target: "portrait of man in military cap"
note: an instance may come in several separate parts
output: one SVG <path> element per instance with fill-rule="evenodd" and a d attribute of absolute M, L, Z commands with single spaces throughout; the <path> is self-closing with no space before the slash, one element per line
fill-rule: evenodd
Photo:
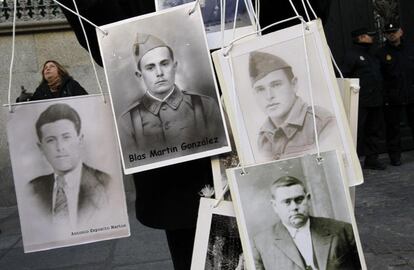
<path fill-rule="evenodd" d="M 194 5 L 190 4 L 167 10 L 154 15 L 118 23 L 108 26 L 111 35 L 102 40 L 104 48 L 103 57 L 110 73 L 109 86 L 115 109 L 115 114 L 124 163 L 124 168 L 130 169 L 134 172 L 171 164 L 184 160 L 189 160 L 191 154 L 194 158 L 215 154 L 215 150 L 219 149 L 221 153 L 229 148 L 218 97 L 218 92 L 214 77 L 199 9 L 189 16 L 188 7 Z M 179 39 L 171 29 L 167 31 L 164 27 L 157 27 L 168 23 L 173 28 L 179 27 Z M 127 32 L 127 42 L 114 46 L 120 36 L 124 37 Z M 113 55 L 119 56 L 114 61 Z"/>
<path fill-rule="evenodd" d="M 279 159 L 285 157 L 291 156 L 315 147 L 315 131 L 314 118 L 315 118 L 317 132 L 319 136 L 319 140 L 323 140 L 329 133 L 335 122 L 334 116 L 327 110 L 319 106 L 314 106 L 314 110 L 297 95 L 298 79 L 295 75 L 291 66 L 281 58 L 275 55 L 269 53 L 257 51 L 252 51 L 249 56 L 249 71 L 251 84 L 257 104 L 265 112 L 266 117 L 257 135 L 257 146 L 260 152 L 272 159 Z"/>

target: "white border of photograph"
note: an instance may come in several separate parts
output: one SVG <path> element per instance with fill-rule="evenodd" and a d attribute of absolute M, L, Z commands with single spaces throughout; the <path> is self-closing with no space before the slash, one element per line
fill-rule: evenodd
<path fill-rule="evenodd" d="M 240 159 L 245 164 L 253 164 L 260 161 L 255 156 L 255 152 L 256 146 L 250 143 L 249 135 L 237 93 L 233 93 L 233 86 L 234 80 L 232 75 L 234 67 L 231 67 L 234 58 L 252 51 L 259 51 L 265 48 L 277 45 L 293 39 L 298 39 L 303 40 L 303 26 L 300 24 L 246 41 L 241 40 L 232 46 L 228 56 L 224 56 L 222 50 L 218 50 L 212 53 L 213 59 L 222 91 L 226 107 L 227 112 Z M 326 40 L 324 36 L 321 22 L 319 20 L 306 23 L 309 29 L 306 33 L 307 47 L 312 46 L 318 55 L 312 57 L 317 59 L 321 68 L 321 72 L 326 79 L 325 84 L 329 95 L 323 97 L 328 101 L 333 109 L 331 113 L 335 116 L 336 120 L 337 131 L 340 136 L 340 145 L 332 145 L 332 149 L 339 146 L 344 155 L 344 160 L 350 185 L 353 186 L 363 183 L 363 178 L 361 166 L 357 155 L 339 89 L 329 57 L 326 55 L 327 45 L 322 43 L 322 39 Z M 301 80 L 306 83 L 306 74 L 302 74 Z M 315 106 L 321 102 L 316 99 Z M 316 152 L 316 147 L 313 152 Z"/>
<path fill-rule="evenodd" d="M 111 102 L 114 113 L 118 138 L 119 146 L 121 153 L 123 169 L 125 174 L 130 174 L 206 157 L 212 156 L 231 151 L 231 149 L 227 127 L 226 127 L 224 115 L 214 71 L 209 52 L 199 6 L 195 10 L 191 15 L 187 12 L 194 6 L 193 2 L 183 5 L 157 12 L 151 13 L 102 26 L 101 29 L 108 31 L 108 35 L 114 35 L 114 31 L 117 36 L 135 36 L 128 40 L 135 39 L 136 30 L 145 20 L 155 18 L 159 24 L 158 28 L 154 27 L 143 32 L 156 35 L 162 38 L 162 35 L 169 35 L 171 40 L 178 45 L 180 39 L 176 35 L 172 40 L 171 28 L 166 28 L 162 19 L 167 15 L 169 20 L 174 16 L 185 16 L 185 18 L 192 15 L 192 19 L 188 23 L 180 22 L 176 24 L 189 28 L 181 31 L 183 36 L 193 33 L 188 39 L 197 43 L 193 47 L 206 53 L 205 60 L 209 62 L 202 67 L 209 71 L 204 77 L 210 76 L 211 78 L 206 79 L 211 86 L 211 97 L 216 101 L 222 121 L 223 129 L 222 142 L 215 148 L 209 148 L 210 150 L 201 150 L 197 152 L 150 162 L 145 162 L 145 165 L 127 166 L 128 158 L 122 147 L 118 117 L 126 107 L 120 106 L 121 95 L 114 91 L 121 91 L 111 86 L 112 80 L 120 80 L 115 76 L 120 76 L 122 70 L 126 70 L 131 73 L 127 79 L 126 83 L 138 87 L 138 82 L 132 83 L 137 78 L 131 78 L 136 68 L 132 54 L 132 42 L 116 39 L 111 40 L 97 29 L 98 39 L 104 67 L 105 74 L 111 98 Z M 184 71 L 177 71 L 176 82 L 179 87 L 186 89 L 182 84 L 187 85 L 188 74 L 183 75 Z M 135 89 L 128 90 L 121 92 L 126 93 L 131 97 L 125 97 L 121 100 L 137 99 Z M 114 52 L 105 51 L 123 46 L 127 43 L 128 49 L 124 48 L 122 56 Z M 188 150 L 181 150 L 180 144 L 168 146 L 169 147 L 178 147 L 178 153 L 184 153 Z M 194 40 L 194 32 L 201 36 L 203 40 Z M 187 47 L 173 47 L 181 52 Z M 182 61 L 180 65 L 186 68 L 192 68 L 187 65 Z M 112 65 L 112 62 L 116 62 L 110 70 L 108 63 Z M 109 70 L 117 74 L 110 74 Z M 168 142 L 164 145 L 167 149 Z M 167 42 L 170 47 L 172 45 Z M 117 65 L 118 69 L 114 69 Z M 187 54 L 184 56 L 191 56 Z"/>
<path fill-rule="evenodd" d="M 344 105 L 345 111 L 346 112 L 353 139 L 354 145 L 358 144 L 357 143 L 357 138 L 358 118 L 358 114 L 359 92 L 360 87 L 358 78 L 337 78 L 338 84 L 341 94 Z"/>
<path fill-rule="evenodd" d="M 271 225 L 279 218 L 272 208 L 270 202 L 264 206 L 265 198 L 270 199 L 270 193 L 269 189 L 272 182 L 282 176 L 287 175 L 299 178 L 307 185 L 308 191 L 313 199 L 321 194 L 319 205 L 323 204 L 324 208 L 311 206 L 310 216 L 325 217 L 347 222 L 351 224 L 362 269 L 367 269 L 355 218 L 348 184 L 344 172 L 344 167 L 340 156 L 336 150 L 321 153 L 323 160 L 322 164 L 317 164 L 316 155 L 307 155 L 300 157 L 274 161 L 257 165 L 246 166 L 243 168 L 236 168 L 227 170 L 231 194 L 236 215 L 244 252 L 244 256 L 247 265 L 247 269 L 256 270 L 252 249 L 252 240 L 254 236 L 249 233 L 254 226 L 257 231 L 259 226 L 264 227 Z M 247 188 L 250 193 L 254 192 L 257 197 L 248 196 L 249 198 L 242 199 L 238 182 L 241 177 L 248 177 L 243 186 L 252 185 Z M 313 166 L 303 166 L 301 159 L 310 161 L 312 157 L 315 161 Z M 255 178 L 255 172 L 262 175 L 272 175 L 267 179 Z M 246 211 L 255 213 L 255 217 L 246 217 Z M 308 182 L 314 182 L 313 185 L 314 190 L 309 186 Z M 250 203 L 242 203 L 247 200 L 254 202 L 255 206 Z M 255 211 L 251 209 L 259 207 L 260 211 Z M 253 187 L 261 184 L 262 188 Z M 320 166 L 325 169 L 322 173 Z M 319 173 L 319 177 L 312 176 Z M 328 207 L 324 206 L 328 203 Z"/>
<path fill-rule="evenodd" d="M 200 202 L 196 231 L 194 246 L 193 250 L 192 259 L 191 269 L 194 270 L 205 269 L 205 266 L 207 258 L 207 254 L 209 246 L 209 241 L 211 233 L 211 227 L 213 216 L 214 215 L 224 216 L 229 217 L 236 218 L 233 205 L 231 202 L 226 201 L 222 201 L 218 203 L 218 200 L 207 198 L 201 197 Z"/>
<path fill-rule="evenodd" d="M 227 44 L 236 38 L 237 38 L 255 31 L 255 26 L 254 19 L 251 15 L 253 10 L 253 6 L 252 5 L 251 0 L 243 1 L 245 0 L 239 0 L 239 6 L 242 2 L 244 5 L 247 1 L 248 7 L 246 7 L 246 12 L 249 17 L 250 21 L 250 25 L 246 26 L 236 27 L 233 32 L 233 28 L 224 30 L 224 44 Z M 214 31 L 212 30 L 206 29 L 207 39 L 208 45 L 210 50 L 216 49 L 221 47 L 223 43 L 223 35 L 221 30 Z M 155 6 L 157 11 L 165 9 L 161 9 L 160 2 L 167 0 L 155 0 Z M 220 23 L 214 27 L 220 28 Z M 232 22 L 228 22 L 227 24 L 233 24 L 234 19 Z M 189 3 L 195 4 L 195 0 Z M 203 0 L 206 1 L 214 1 L 212 0 Z M 231 0 L 235 2 L 237 0 Z M 221 1 L 216 1 L 219 2 Z M 220 7 L 219 10 L 220 12 Z"/>
<path fill-rule="evenodd" d="M 127 210 L 122 171 L 111 107 L 109 103 L 104 103 L 101 94 L 61 98 L 19 103 L 13 106 L 13 112 L 8 112 L 7 106 L 2 109 L 8 113 L 7 130 L 11 161 L 23 241 L 24 252 L 32 252 L 82 244 L 130 236 L 130 230 Z M 111 179 L 105 187 L 108 201 L 106 207 L 98 211 L 104 215 L 93 216 L 93 220 L 88 220 L 72 225 L 63 226 L 51 222 L 50 210 L 46 210 L 44 196 L 39 192 L 37 197 L 33 192 L 34 185 L 30 182 L 36 178 L 36 190 L 43 190 L 43 183 L 52 179 L 53 169 L 39 148 L 35 124 L 41 113 L 54 104 L 66 104 L 73 108 L 79 115 L 81 120 L 81 145 L 76 153 L 80 155 L 82 163 L 82 173 L 88 172 L 89 179 Z M 91 203 L 91 200 L 97 200 L 104 205 L 105 201 L 103 197 L 91 195 L 87 189 L 89 183 L 96 184 L 90 181 L 83 185 L 85 193 L 89 194 L 84 201 Z M 96 186 L 94 190 L 99 190 L 100 186 Z"/>

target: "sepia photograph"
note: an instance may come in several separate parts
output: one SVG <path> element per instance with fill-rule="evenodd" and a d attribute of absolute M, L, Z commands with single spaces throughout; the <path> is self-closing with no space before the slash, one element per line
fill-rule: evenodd
<path fill-rule="evenodd" d="M 213 53 L 213 57 L 223 93 L 225 103 L 229 116 L 240 158 L 244 164 L 251 164 L 315 153 L 319 149 L 323 151 L 338 149 L 344 152 L 350 185 L 355 185 L 363 182 L 362 171 L 356 153 L 338 86 L 335 76 L 328 63 L 323 44 L 318 43 L 319 38 L 318 24 L 309 24 L 305 41 L 303 34 L 303 25 L 298 25 L 233 45 L 228 57 L 224 57 L 220 50 Z"/>
<path fill-rule="evenodd" d="M 129 236 L 129 223 L 127 214 L 122 171 L 116 141 L 116 134 L 110 105 L 104 102 L 101 95 L 88 95 L 90 96 L 74 97 L 18 104 L 12 113 L 8 113 L 7 132 L 21 227 L 25 252 L 31 252 L 110 239 Z"/>
<path fill-rule="evenodd" d="M 354 215 L 347 182 L 343 172 L 343 165 L 336 151 L 321 152 L 322 162 L 318 160 L 316 155 L 310 155 L 244 167 L 244 172 L 241 168 L 227 170 L 232 196 L 246 260 L 249 269 L 283 270 L 298 269 L 316 269 L 325 270 L 346 269 L 353 270 L 366 269 L 364 258 Z"/>
<path fill-rule="evenodd" d="M 243 1 L 233 0 L 226 0 L 224 8 L 225 13 L 224 26 L 224 39 L 225 44 L 238 37 L 255 31 L 254 24 L 254 20 L 249 13 L 248 10 L 254 10 L 250 0 Z M 210 49 L 215 49 L 221 47 L 223 37 L 221 31 L 222 9 L 222 4 L 220 0 L 204 0 L 199 2 L 208 42 Z M 156 10 L 162 10 L 188 3 L 197 3 L 193 0 L 155 0 Z"/>
<path fill-rule="evenodd" d="M 226 201 L 222 201 L 217 205 L 217 200 L 205 198 L 201 198 L 200 203 L 196 234 L 193 253 L 191 269 L 196 270 L 203 269 L 208 270 L 223 269 L 242 270 L 246 269 L 244 259 L 240 237 L 232 203 Z"/>
<path fill-rule="evenodd" d="M 102 26 L 108 33 L 107 37 L 98 31 L 98 38 L 111 98 L 121 149 L 124 172 L 128 174 L 219 154 L 231 151 L 215 78 L 203 27 L 200 9 L 198 7 L 191 15 L 187 11 L 195 4 L 191 3 L 169 9 Z M 163 25 L 169 25 L 168 29 Z"/>

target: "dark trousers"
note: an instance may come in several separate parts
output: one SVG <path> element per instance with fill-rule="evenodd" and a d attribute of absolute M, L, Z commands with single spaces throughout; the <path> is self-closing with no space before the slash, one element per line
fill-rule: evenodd
<path fill-rule="evenodd" d="M 359 107 L 358 120 L 357 150 L 359 155 L 365 155 L 365 161 L 369 160 L 373 160 L 378 159 L 379 147 L 383 132 L 383 109 L 382 105 L 377 107 Z"/>
<path fill-rule="evenodd" d="M 166 234 L 169 248 L 171 255 L 174 267 L 175 270 L 190 270 L 194 242 L 195 236 L 195 228 L 191 228 L 189 229 L 166 230 Z"/>
<path fill-rule="evenodd" d="M 407 114 L 406 115 L 407 123 L 411 130 L 413 139 L 414 141 L 414 104 L 409 104 L 405 105 L 386 105 L 385 108 L 386 137 L 387 149 L 390 159 L 399 160 L 401 156 L 401 130 L 400 126 L 402 119 L 403 113 Z"/>

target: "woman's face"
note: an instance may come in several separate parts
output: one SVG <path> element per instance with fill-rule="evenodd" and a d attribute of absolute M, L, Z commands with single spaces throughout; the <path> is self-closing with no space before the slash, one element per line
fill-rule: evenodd
<path fill-rule="evenodd" d="M 58 74 L 58 69 L 55 63 L 51 62 L 47 62 L 44 66 L 43 71 L 43 76 L 47 82 L 51 81 L 57 78 Z"/>

